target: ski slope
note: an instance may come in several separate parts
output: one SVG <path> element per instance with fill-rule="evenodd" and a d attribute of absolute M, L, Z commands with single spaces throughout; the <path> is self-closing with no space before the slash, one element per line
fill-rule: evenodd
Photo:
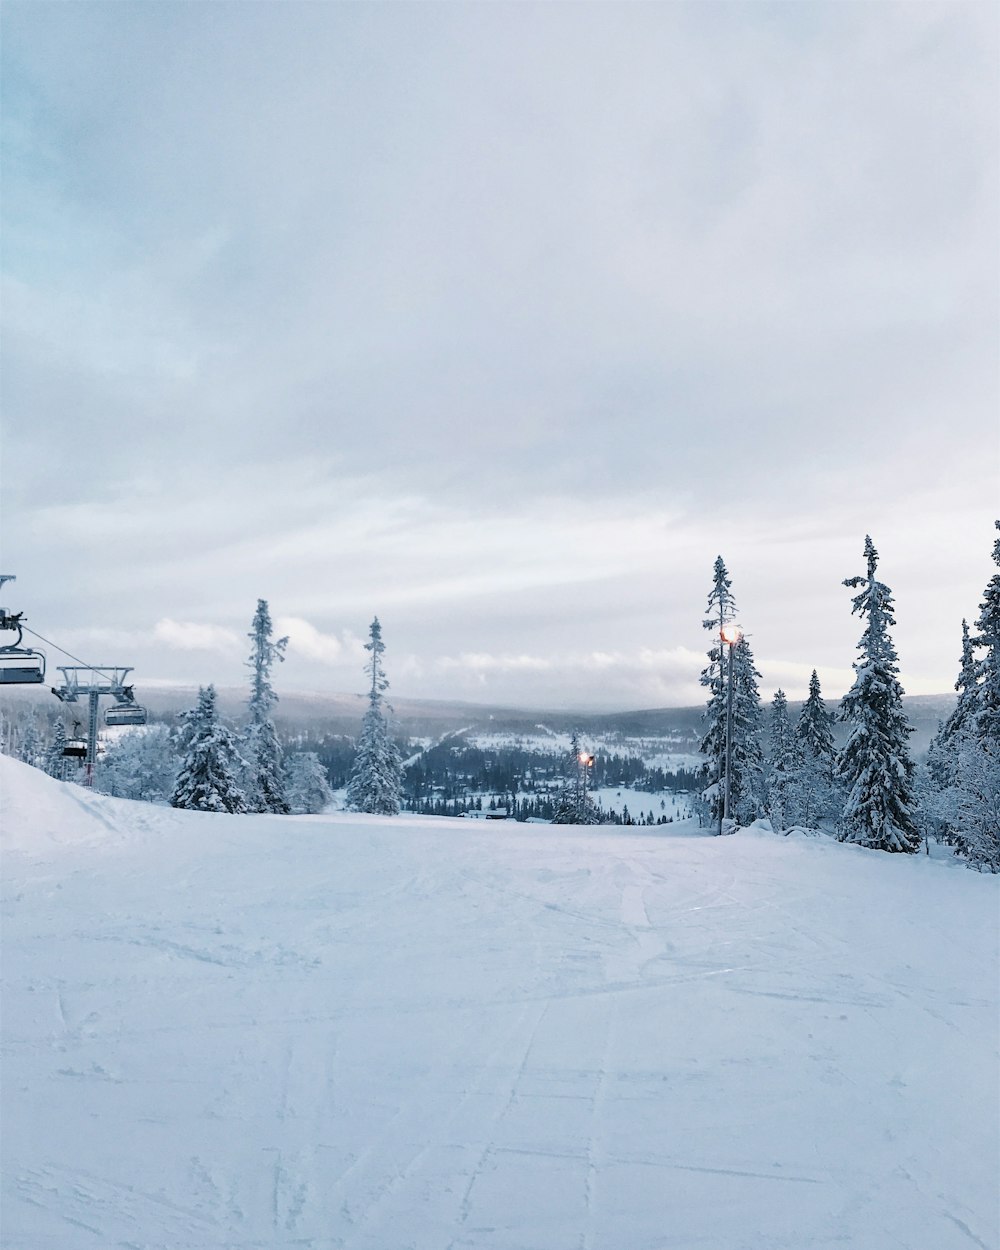
<path fill-rule="evenodd" d="M 286 1250 L 913 1250 L 996 1250 L 998 1141 L 997 1006 L 998 882 L 940 859 L 890 857 L 816 838 L 781 838 L 751 831 L 716 840 L 685 824 L 628 832 L 406 817 L 233 817 L 185 813 L 93 795 L 0 757 L 4 859 L 2 1229 L 5 1250 Z"/>

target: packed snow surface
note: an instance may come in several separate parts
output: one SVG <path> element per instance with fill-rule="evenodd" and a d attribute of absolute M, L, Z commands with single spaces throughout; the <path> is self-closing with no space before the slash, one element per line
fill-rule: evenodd
<path fill-rule="evenodd" d="M 716 839 L 685 823 L 634 832 L 418 818 L 210 816 L 103 798 L 3 759 L 4 902 L 3 1243 L 6 1250 L 254 1248 L 324 1250 L 834 1250 L 993 1250 L 997 1245 L 997 882 L 939 858 L 888 856 L 818 838 L 779 837 L 756 830 Z"/>

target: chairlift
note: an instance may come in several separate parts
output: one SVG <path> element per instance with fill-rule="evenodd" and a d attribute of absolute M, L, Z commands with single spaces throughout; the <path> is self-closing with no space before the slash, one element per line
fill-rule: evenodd
<path fill-rule="evenodd" d="M 105 723 L 107 727 L 140 726 L 147 724 L 147 710 L 134 702 L 122 701 L 109 708 L 105 711 Z"/>
<path fill-rule="evenodd" d="M 42 684 L 45 679 L 45 655 L 38 650 L 9 647 L 0 649 L 0 685 L 15 684 Z"/>
<path fill-rule="evenodd" d="M 148 719 L 146 709 L 135 702 L 134 694 L 132 685 L 122 685 L 115 693 L 116 704 L 105 711 L 105 723 L 107 727 L 138 726 L 145 725 Z"/>
<path fill-rule="evenodd" d="M 86 759 L 88 751 L 86 738 L 79 736 L 79 720 L 74 725 L 74 736 L 67 738 L 63 747 L 62 753 L 63 757 L 79 759 Z"/>
<path fill-rule="evenodd" d="M 0 609 L 0 630 L 17 630 L 16 642 L 0 647 L 0 684 L 39 684 L 45 681 L 45 654 L 35 649 L 22 647 L 23 631 L 20 621 L 21 613 L 9 614 Z"/>

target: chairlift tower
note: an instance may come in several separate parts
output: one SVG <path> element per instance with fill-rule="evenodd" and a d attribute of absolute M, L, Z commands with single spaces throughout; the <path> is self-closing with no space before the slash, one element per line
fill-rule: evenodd
<path fill-rule="evenodd" d="M 88 726 L 85 785 L 93 784 L 93 767 L 96 757 L 99 702 L 102 696 L 115 698 L 117 710 L 131 714 L 126 722 L 118 719 L 117 723 L 145 724 L 146 712 L 135 703 L 131 686 L 125 685 L 125 679 L 132 670 L 132 666 L 57 666 L 64 676 L 62 688 L 53 687 L 52 692 L 62 703 L 77 703 L 83 695 L 88 699 Z"/>

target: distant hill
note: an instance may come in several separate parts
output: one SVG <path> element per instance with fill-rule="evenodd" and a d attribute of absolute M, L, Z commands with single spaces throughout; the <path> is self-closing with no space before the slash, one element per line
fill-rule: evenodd
<path fill-rule="evenodd" d="M 578 729 L 583 735 L 655 738 L 668 736 L 697 743 L 703 730 L 704 706 L 631 710 L 611 713 L 585 713 L 563 709 L 532 709 L 462 702 L 397 698 L 392 700 L 395 719 L 403 735 L 411 737 L 435 737 L 465 729 L 475 732 L 530 734 L 541 724 L 559 734 Z M 356 735 L 367 704 L 366 696 L 355 694 L 324 694 L 282 693 L 274 713 L 280 728 Z M 954 705 L 954 695 L 905 696 L 904 707 L 914 732 L 910 743 L 915 754 L 925 752 L 939 721 L 946 717 Z M 184 710 L 194 704 L 198 690 L 150 691 L 143 696 L 148 707 L 160 714 Z M 232 688 L 218 691 L 223 714 L 239 717 L 245 708 L 246 691 Z M 802 703 L 789 704 L 793 718 L 798 715 Z M 836 734 L 842 738 L 847 728 L 837 725 Z"/>
<path fill-rule="evenodd" d="M 395 719 L 403 736 L 435 738 L 462 730 L 529 735 L 541 726 L 560 734 L 577 729 L 584 735 L 647 738 L 669 737 L 687 743 L 692 750 L 702 732 L 704 706 L 631 710 L 611 713 L 585 713 L 563 709 L 532 709 L 452 701 L 397 698 L 391 700 Z M 358 731 L 367 703 L 366 695 L 281 692 L 274 716 L 280 730 L 354 736 Z M 938 724 L 954 706 L 954 694 L 904 697 L 904 706 L 914 733 L 910 743 L 915 754 L 924 753 Z M 139 688 L 136 696 L 155 716 L 168 718 L 195 705 L 197 687 Z M 0 692 L 0 702 L 23 707 L 26 702 L 38 702 L 50 709 L 56 703 L 45 691 L 23 687 Z M 238 719 L 245 713 L 247 693 L 244 688 L 219 688 L 219 705 L 224 715 Z M 802 705 L 794 702 L 789 707 L 794 719 Z M 837 738 L 842 738 L 846 728 L 836 726 Z"/>

